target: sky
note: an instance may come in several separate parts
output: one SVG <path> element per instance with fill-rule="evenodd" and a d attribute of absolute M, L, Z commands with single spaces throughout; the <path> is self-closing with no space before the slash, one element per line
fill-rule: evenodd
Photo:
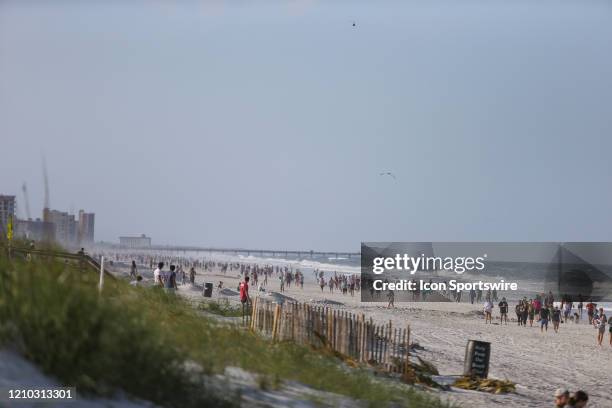
<path fill-rule="evenodd" d="M 607 1 L 442 1 L 302 1 L 60 1 L 0 1 L 0 194 L 17 194 L 20 217 L 25 217 L 21 184 L 27 182 L 32 216 L 41 215 L 43 200 L 42 156 L 48 164 L 51 208 L 67 211 L 87 210 L 96 213 L 96 240 L 118 243 L 118 236 L 145 233 L 157 244 L 284 249 L 358 250 L 361 241 L 612 241 L 612 5 Z M 396 178 L 379 175 L 391 170 Z"/>

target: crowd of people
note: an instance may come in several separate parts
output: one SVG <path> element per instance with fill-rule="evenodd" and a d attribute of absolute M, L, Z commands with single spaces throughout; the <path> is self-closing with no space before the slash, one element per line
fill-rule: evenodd
<path fill-rule="evenodd" d="M 122 253 L 104 254 L 110 262 L 131 262 L 130 273 L 133 285 L 139 285 L 142 279 L 137 270 L 137 264 L 144 265 L 152 269 L 156 262 L 158 267 L 154 270 L 154 284 L 164 288 L 168 292 L 176 291 L 178 282 L 194 284 L 198 268 L 206 273 L 214 270 L 223 274 L 239 274 L 243 280 L 248 277 L 250 282 L 259 291 L 269 290 L 272 280 L 278 281 L 278 290 L 282 293 L 293 286 L 304 289 L 304 273 L 299 269 L 295 269 L 291 266 L 271 265 L 261 265 L 256 263 L 234 262 L 224 262 L 171 255 L 160 255 L 150 256 L 142 254 Z M 591 300 L 587 302 L 579 295 L 575 301 L 565 294 L 556 304 L 553 292 L 546 294 L 540 293 L 528 300 L 526 296 L 514 305 L 515 321 L 520 326 L 539 327 L 541 332 L 547 332 L 550 326 L 555 333 L 559 332 L 561 323 L 579 323 L 583 318 L 585 308 L 589 324 L 597 329 L 597 345 L 603 345 L 606 329 L 609 334 L 609 342 L 612 347 L 612 316 L 607 316 L 604 310 Z M 331 294 L 338 293 L 353 296 L 362 289 L 359 275 L 351 274 L 340 274 L 313 269 L 313 277 L 322 293 L 327 291 Z M 510 308 L 507 298 L 498 299 L 498 291 L 490 290 L 485 293 L 480 290 L 471 290 L 468 294 L 469 303 L 481 303 L 484 298 L 483 309 L 486 324 L 492 324 L 496 305 L 499 311 L 499 323 L 507 325 Z M 427 300 L 430 292 L 415 290 L 412 294 L 413 300 Z M 462 292 L 449 292 L 440 294 L 454 301 L 461 302 Z M 388 291 L 386 295 L 389 309 L 394 307 L 395 296 L 393 291 Z M 374 291 L 370 284 L 371 298 L 381 298 L 382 292 Z M 216 286 L 223 289 L 223 280 Z M 169 263 L 169 269 L 163 268 Z"/>
<path fill-rule="evenodd" d="M 555 333 L 559 333 L 560 323 L 579 323 L 583 316 L 584 302 L 580 295 L 576 306 L 570 296 L 563 296 L 556 305 L 553 293 L 549 291 L 548 295 L 540 294 L 529 300 L 525 297 L 517 302 L 515 307 L 516 321 L 519 326 L 533 327 L 534 320 L 542 332 L 547 332 L 550 324 Z M 588 324 L 597 329 L 597 344 L 602 346 L 607 326 L 609 333 L 609 342 L 612 347 L 612 314 L 609 318 L 602 307 L 597 308 L 597 304 L 590 300 L 586 305 Z M 485 323 L 493 323 L 494 301 L 488 294 L 483 306 Z M 500 324 L 508 324 L 509 304 L 504 296 L 498 304 Z"/>
<path fill-rule="evenodd" d="M 169 290 L 175 290 L 178 282 L 185 284 L 188 278 L 189 284 L 194 284 L 198 269 L 206 273 L 213 271 L 233 275 L 237 274 L 243 279 L 248 276 L 250 283 L 260 291 L 271 288 L 270 284 L 274 281 L 278 282 L 278 290 L 282 292 L 293 287 L 304 288 L 304 273 L 298 268 L 286 265 L 263 265 L 255 263 L 235 262 L 223 262 L 176 255 L 146 255 L 139 253 L 122 252 L 124 253 L 106 253 L 94 254 L 98 257 L 104 255 L 110 264 L 117 263 L 130 263 L 130 277 L 134 279 L 133 284 L 139 284 L 143 279 L 138 273 L 138 265 L 147 267 L 151 270 L 157 265 L 154 271 L 154 284 Z M 355 274 L 339 274 L 335 272 L 328 272 L 318 269 L 313 270 L 314 279 L 323 291 L 327 289 L 331 294 L 335 292 L 353 296 L 360 291 L 361 286 L 360 277 Z M 223 280 L 216 286 L 220 290 L 223 286 Z M 169 265 L 169 270 L 164 269 L 164 265 Z"/>

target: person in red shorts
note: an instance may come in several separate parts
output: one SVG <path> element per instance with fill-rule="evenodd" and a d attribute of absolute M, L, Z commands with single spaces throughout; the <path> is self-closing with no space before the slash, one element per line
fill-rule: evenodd
<path fill-rule="evenodd" d="M 596 305 L 590 300 L 586 307 L 589 320 L 589 324 L 592 324 L 594 312 Z"/>
<path fill-rule="evenodd" d="M 246 276 L 242 282 L 240 283 L 239 288 L 240 299 L 242 306 L 242 310 L 243 320 L 245 316 L 245 312 L 248 312 L 248 307 L 250 302 L 249 289 L 249 280 L 250 280 L 249 276 Z"/>

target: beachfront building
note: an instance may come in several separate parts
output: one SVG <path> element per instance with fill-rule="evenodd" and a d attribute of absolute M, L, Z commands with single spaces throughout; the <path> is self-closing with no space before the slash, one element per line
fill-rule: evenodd
<path fill-rule="evenodd" d="M 54 234 L 55 238 L 60 244 L 69 245 L 77 245 L 78 229 L 78 225 L 74 215 L 68 213 L 55 210 L 48 210 L 48 221 L 54 225 Z"/>
<path fill-rule="evenodd" d="M 95 213 L 85 213 L 84 210 L 80 210 L 78 217 L 78 240 L 80 244 L 92 244 L 94 241 L 94 235 Z"/>
<path fill-rule="evenodd" d="M 39 218 L 34 220 L 30 219 L 26 220 L 17 220 L 15 226 L 15 235 L 16 237 L 30 240 L 39 241 L 45 240 L 47 236 L 50 240 L 54 239 L 55 226 L 51 223 L 45 222 Z"/>
<path fill-rule="evenodd" d="M 119 237 L 120 246 L 128 248 L 146 248 L 151 247 L 151 238 L 146 236 L 144 233 L 139 236 L 123 236 Z"/>
<path fill-rule="evenodd" d="M 9 221 L 12 217 L 13 221 L 15 218 L 16 207 L 15 200 L 15 196 L 11 195 L 0 195 L 0 232 L 5 235 L 8 228 Z"/>
<path fill-rule="evenodd" d="M 46 240 L 51 241 L 56 241 L 60 244 L 68 246 L 76 246 L 82 243 L 89 244 L 94 242 L 94 234 L 95 214 L 91 213 L 85 213 L 84 210 L 80 210 L 78 220 L 76 219 L 75 215 L 47 208 L 43 208 L 43 221 L 39 218 L 34 220 L 30 218 L 26 220 L 16 218 L 16 199 L 14 195 L 0 195 L 0 234 L 5 237 L 8 227 L 9 219 L 13 218 L 13 229 L 14 237 L 40 241 Z"/>

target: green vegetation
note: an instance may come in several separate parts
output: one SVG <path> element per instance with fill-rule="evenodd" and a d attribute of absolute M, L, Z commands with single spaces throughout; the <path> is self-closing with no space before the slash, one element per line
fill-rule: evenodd
<path fill-rule="evenodd" d="M 97 289 L 98 277 L 95 273 L 79 271 L 77 265 L 58 261 L 52 262 L 15 260 L 9 264 L 5 256 L 4 249 L 0 247 L 0 341 L 12 347 L 66 385 L 74 386 L 84 394 L 111 396 L 119 389 L 133 396 L 171 407 L 221 406 L 230 405 L 204 392 L 200 374 L 188 372 L 184 365 L 189 356 L 176 342 L 164 321 L 171 317 L 165 314 L 156 318 L 144 309 L 156 299 L 161 303 L 167 298 L 154 290 L 142 296 L 123 282 L 107 280 L 104 292 L 100 297 Z"/>
<path fill-rule="evenodd" d="M 446 405 L 428 395 L 405 385 L 378 381 L 366 369 L 349 369 L 331 356 L 288 343 L 273 344 L 238 327 L 230 327 L 202 317 L 197 310 L 178 297 L 169 296 L 160 289 L 135 288 L 120 280 L 107 280 L 102 295 L 97 290 L 98 276 L 59 261 L 52 262 L 16 260 L 8 262 L 4 250 L 0 248 L 0 342 L 16 347 L 22 354 L 65 384 L 77 387 L 78 391 L 101 395 L 111 395 L 119 389 L 130 395 L 170 407 L 221 406 L 229 404 L 206 391 L 200 375 L 223 372 L 226 366 L 237 366 L 260 375 L 259 386 L 263 389 L 274 389 L 284 380 L 296 380 L 315 388 L 363 400 L 374 406 L 383 406 L 391 402 L 410 407 L 441 407 Z M 195 362 L 202 368 L 201 373 L 186 369 L 186 362 Z"/>
<path fill-rule="evenodd" d="M 226 317 L 242 317 L 242 309 L 240 305 L 233 306 L 226 300 L 224 301 L 203 301 L 198 304 L 198 310 L 204 311 L 210 313 Z"/>

